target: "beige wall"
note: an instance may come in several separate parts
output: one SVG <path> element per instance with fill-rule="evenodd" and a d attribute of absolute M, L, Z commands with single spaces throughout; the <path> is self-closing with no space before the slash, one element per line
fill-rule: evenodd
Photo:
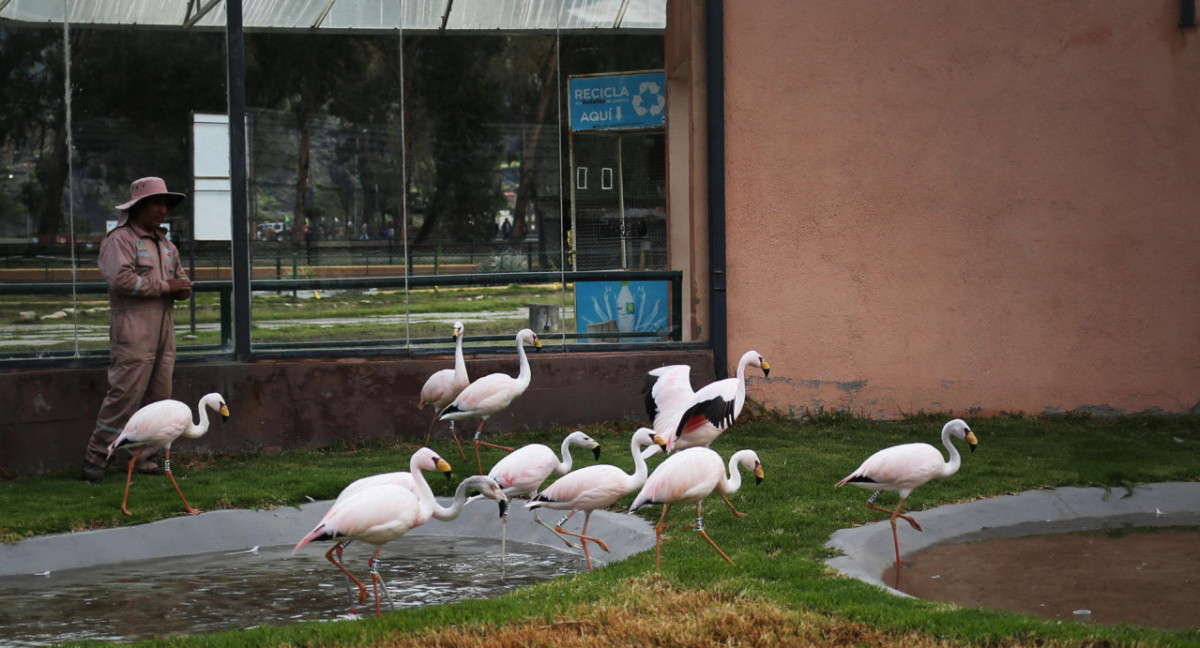
<path fill-rule="evenodd" d="M 1200 32 L 1177 28 L 1179 0 L 1135 2 L 932 0 L 914 3 L 869 0 L 725 1 L 729 360 L 754 347 L 772 363 L 771 381 L 752 380 L 749 395 L 785 412 L 820 406 L 885 418 L 922 410 L 988 414 L 1004 411 L 1197 411 L 1200 394 Z"/>

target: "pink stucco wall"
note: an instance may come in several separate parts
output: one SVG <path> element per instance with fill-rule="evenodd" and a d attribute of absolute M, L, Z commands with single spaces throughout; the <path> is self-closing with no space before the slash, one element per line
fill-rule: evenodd
<path fill-rule="evenodd" d="M 880 2 L 873 0 L 725 1 L 729 362 L 752 347 L 772 363 L 771 380 L 752 380 L 750 395 L 783 412 L 818 406 L 885 418 L 923 410 L 986 414 L 1008 411 L 1197 411 L 1200 389 L 1200 31 L 1180 29 L 1178 0 L 1131 2 L 1065 0 Z"/>

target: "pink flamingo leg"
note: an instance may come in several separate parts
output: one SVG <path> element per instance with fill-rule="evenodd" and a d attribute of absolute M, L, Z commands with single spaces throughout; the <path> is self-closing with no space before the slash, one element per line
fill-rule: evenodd
<path fill-rule="evenodd" d="M 137 460 L 137 453 L 135 452 L 130 460 L 127 477 L 127 482 L 125 488 L 125 492 L 121 508 L 124 514 L 131 515 L 130 511 L 127 508 L 127 500 L 131 482 L 132 474 L 135 463 Z"/>
<path fill-rule="evenodd" d="M 195 515 L 204 512 L 189 505 L 174 477 L 170 467 L 169 448 L 167 448 L 164 455 L 165 463 L 165 472 L 174 486 L 182 501 L 187 512 L 192 515 Z"/>
<path fill-rule="evenodd" d="M 721 493 L 720 495 L 722 499 L 730 509 L 736 517 L 742 517 L 745 515 L 740 512 L 734 507 L 725 494 Z"/>
<path fill-rule="evenodd" d="M 890 514 L 890 524 L 892 529 L 897 569 L 902 567 L 900 552 L 898 544 L 898 537 L 896 519 L 901 518 L 908 522 L 912 527 L 918 531 L 922 531 L 920 525 L 911 517 L 900 513 L 905 499 L 901 498 L 895 510 L 891 510 L 877 506 L 868 500 L 867 504 L 868 508 Z"/>
<path fill-rule="evenodd" d="M 590 553 L 587 546 L 587 541 L 591 541 L 595 543 L 606 552 L 610 551 L 605 542 L 599 538 L 587 535 L 587 528 L 590 518 L 591 510 L 585 512 L 585 521 L 581 533 L 576 533 L 567 531 L 561 527 L 561 523 L 554 528 L 557 532 L 579 538 L 581 542 L 590 572 L 593 568 L 590 560 Z"/>
<path fill-rule="evenodd" d="M 732 559 L 727 556 L 706 533 L 703 528 L 701 512 L 701 503 L 697 503 L 696 508 L 697 517 L 695 530 L 729 563 L 733 564 Z"/>
<path fill-rule="evenodd" d="M 359 587 L 358 603 L 362 603 L 366 601 L 367 593 L 365 585 L 349 571 L 344 566 L 341 562 L 334 557 L 335 550 L 340 555 L 342 546 L 340 542 L 329 549 L 324 556 L 332 563 Z M 352 607 L 351 613 L 356 612 Z"/>
<path fill-rule="evenodd" d="M 661 542 L 662 532 L 665 527 L 665 522 L 671 503 L 666 503 L 659 521 L 655 526 L 656 536 L 656 569 L 661 569 Z"/>

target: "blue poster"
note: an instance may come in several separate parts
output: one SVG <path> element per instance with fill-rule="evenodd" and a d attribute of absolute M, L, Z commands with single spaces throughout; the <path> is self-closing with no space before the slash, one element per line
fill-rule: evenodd
<path fill-rule="evenodd" d="M 665 123 L 665 74 L 661 72 L 651 72 L 601 76 L 570 77 L 568 83 L 570 127 L 572 131 L 663 127 Z"/>
<path fill-rule="evenodd" d="M 598 334 L 596 341 L 607 341 L 623 343 L 657 341 L 669 336 L 671 324 L 670 320 L 669 281 L 580 281 L 575 284 L 575 308 L 577 333 L 589 333 L 588 326 L 593 325 L 593 335 L 600 328 L 622 332 L 655 332 L 655 337 L 627 337 L 603 339 Z M 589 341 L 581 338 L 580 343 Z"/>

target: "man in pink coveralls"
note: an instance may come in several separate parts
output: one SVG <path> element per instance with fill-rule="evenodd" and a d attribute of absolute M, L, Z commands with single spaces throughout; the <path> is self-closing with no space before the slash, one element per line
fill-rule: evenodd
<path fill-rule="evenodd" d="M 144 404 L 170 398 L 176 349 L 173 319 L 173 301 L 190 298 L 192 283 L 181 265 L 178 250 L 161 227 L 167 212 L 185 199 L 184 194 L 169 192 L 162 178 L 148 177 L 132 182 L 130 201 L 116 207 L 121 213 L 118 224 L 101 243 L 98 265 L 107 284 L 111 309 L 109 387 L 84 454 L 83 478 L 89 482 L 103 479 L 108 445 L 117 437 L 130 417 Z M 162 473 L 156 463 L 146 460 L 136 468 L 143 473 Z"/>

